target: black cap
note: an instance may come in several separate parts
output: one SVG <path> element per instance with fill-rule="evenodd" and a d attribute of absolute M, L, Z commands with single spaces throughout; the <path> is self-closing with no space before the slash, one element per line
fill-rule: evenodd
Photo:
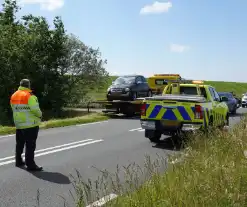
<path fill-rule="evenodd" d="M 22 79 L 20 82 L 20 86 L 23 87 L 30 88 L 30 80 L 28 79 Z"/>

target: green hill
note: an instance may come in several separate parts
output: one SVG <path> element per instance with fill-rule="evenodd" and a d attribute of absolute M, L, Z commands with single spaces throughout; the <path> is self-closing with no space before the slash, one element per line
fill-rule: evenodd
<path fill-rule="evenodd" d="M 247 83 L 233 82 L 214 81 L 205 81 L 205 83 L 211 85 L 216 88 L 217 91 L 221 92 L 226 91 L 224 92 L 229 92 L 233 91 L 236 95 L 241 97 L 243 93 L 246 93 L 247 91 Z"/>
<path fill-rule="evenodd" d="M 239 97 L 241 97 L 243 93 L 246 93 L 247 91 L 247 83 L 233 82 L 214 81 L 205 81 L 205 84 L 207 84 L 211 85 L 216 88 L 217 91 L 222 92 L 233 92 Z M 112 81 L 113 81 L 118 77 L 116 76 L 110 76 L 108 80 L 106 82 L 108 83 L 104 86 L 106 87 L 99 90 L 91 93 L 90 96 L 94 99 L 105 99 L 106 92 L 107 88 L 111 85 Z"/>

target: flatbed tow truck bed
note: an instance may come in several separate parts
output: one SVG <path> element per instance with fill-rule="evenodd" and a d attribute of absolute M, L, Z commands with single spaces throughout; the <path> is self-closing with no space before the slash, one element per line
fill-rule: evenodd
<path fill-rule="evenodd" d="M 104 106 L 105 109 L 101 111 L 104 113 L 111 113 L 120 114 L 120 113 L 124 114 L 128 116 L 135 116 L 136 114 L 140 114 L 140 110 L 141 104 L 144 99 L 145 98 L 139 98 L 133 101 L 127 101 L 117 100 L 111 101 L 103 100 L 93 101 L 88 104 L 88 111 L 91 107 L 90 108 L 91 104 L 99 104 L 103 106 Z"/>

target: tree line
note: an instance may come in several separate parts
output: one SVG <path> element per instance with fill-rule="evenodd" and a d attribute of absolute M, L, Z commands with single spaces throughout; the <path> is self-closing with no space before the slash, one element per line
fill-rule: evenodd
<path fill-rule="evenodd" d="M 85 44 L 74 35 L 66 32 L 62 19 L 58 16 L 54 18 L 52 30 L 47 20 L 43 16 L 25 15 L 18 19 L 16 17 L 17 12 L 21 9 L 15 0 L 5 0 L 2 6 L 2 10 L 0 13 L 0 73 L 0 125 L 8 123 L 13 119 L 9 102 L 11 94 L 16 90 L 19 85 L 21 79 L 26 78 L 30 79 L 32 84 L 33 92 L 39 99 L 40 105 L 43 110 L 49 110 L 55 113 L 60 113 L 62 108 L 69 104 L 76 104 L 81 102 L 88 92 L 105 84 L 108 74 L 104 67 L 107 61 L 102 59 L 100 51 Z"/>

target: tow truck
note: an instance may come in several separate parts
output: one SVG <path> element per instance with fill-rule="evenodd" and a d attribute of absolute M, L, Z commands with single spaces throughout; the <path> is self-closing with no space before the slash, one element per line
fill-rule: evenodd
<path fill-rule="evenodd" d="M 175 80 L 180 80 L 182 79 L 180 75 L 178 74 L 154 74 L 154 75 L 148 78 L 147 80 L 150 88 L 151 88 L 152 92 L 152 94 L 159 95 L 157 94 L 162 94 L 163 89 L 164 91 L 165 86 L 169 85 L 169 83 Z"/>
<path fill-rule="evenodd" d="M 180 137 L 188 132 L 194 132 L 198 130 L 207 130 L 210 126 L 223 127 L 229 125 L 229 110 L 227 105 L 228 97 L 220 97 L 214 87 L 210 85 L 205 85 L 203 81 L 183 80 L 176 81 L 166 86 L 161 96 L 145 97 L 141 106 L 141 118 L 140 120 L 141 126 L 145 131 L 145 137 L 151 141 L 156 143 L 160 141 L 162 134 L 171 136 Z"/>
<path fill-rule="evenodd" d="M 135 98 L 137 99 L 131 101 L 129 100 L 103 100 L 93 101 L 89 103 L 88 104 L 88 112 L 91 107 L 91 104 L 99 104 L 103 106 L 104 108 L 102 112 L 105 113 L 123 114 L 129 117 L 132 117 L 136 115 L 140 115 L 140 109 L 143 99 L 144 101 L 144 96 L 139 98 Z M 151 88 L 152 92 L 151 94 L 153 95 L 153 93 L 157 95 L 160 95 L 166 85 L 170 85 L 173 81 L 176 81 L 183 80 L 179 74 L 154 74 L 154 76 L 152 76 L 147 79 L 148 85 Z"/>

